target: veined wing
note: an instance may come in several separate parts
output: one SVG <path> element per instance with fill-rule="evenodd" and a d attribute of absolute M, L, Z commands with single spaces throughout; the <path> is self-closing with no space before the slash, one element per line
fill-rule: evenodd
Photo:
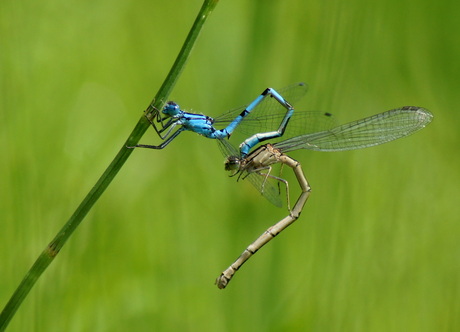
<path fill-rule="evenodd" d="M 296 110 L 287 125 L 283 136 L 274 139 L 274 141 L 284 139 L 316 132 L 329 130 L 337 125 L 335 119 L 335 117 L 331 114 L 326 112 L 310 111 L 298 111 Z M 278 122 L 282 119 L 280 116 Z"/>
<path fill-rule="evenodd" d="M 278 207 L 282 207 L 282 202 L 279 188 L 275 187 L 271 182 L 272 182 L 270 178 L 266 178 L 263 173 L 257 174 L 259 173 L 243 171 L 244 172 L 242 176 L 243 179 L 247 179 L 266 199 L 274 205 Z"/>
<path fill-rule="evenodd" d="M 423 108 L 412 106 L 407 106 L 392 110 L 349 123 L 327 130 L 294 137 L 274 144 L 274 146 L 284 152 L 300 149 L 306 149 L 320 151 L 340 151 L 364 148 L 382 144 L 400 138 L 407 136 L 423 128 L 432 121 L 433 115 L 427 110 Z"/>
<path fill-rule="evenodd" d="M 257 133 L 275 130 L 278 128 L 280 121 L 285 115 L 287 111 L 286 108 L 273 98 L 267 97 L 248 114 L 235 130 L 235 132 L 239 132 L 248 135 L 252 135 Z M 308 89 L 307 85 L 304 83 L 296 83 L 282 89 L 276 90 L 282 97 L 292 105 L 293 105 L 305 95 Z M 224 125 L 230 123 L 247 108 L 249 104 L 229 111 L 215 118 L 214 124 L 220 124 Z"/>
<path fill-rule="evenodd" d="M 269 180 L 265 181 L 266 180 L 264 176 L 253 172 L 249 173 L 247 171 L 243 171 L 241 178 L 246 179 L 269 201 L 276 206 L 282 207 L 282 202 L 279 191 Z M 232 156 L 239 157 L 239 152 L 229 141 L 224 139 L 220 140 L 218 138 L 219 147 L 221 151 L 226 158 Z"/>

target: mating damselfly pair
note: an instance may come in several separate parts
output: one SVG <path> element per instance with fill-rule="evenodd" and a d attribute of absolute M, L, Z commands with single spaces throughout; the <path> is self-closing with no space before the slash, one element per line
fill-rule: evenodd
<path fill-rule="evenodd" d="M 245 249 L 235 262 L 222 272 L 215 282 L 220 289 L 225 288 L 235 273 L 253 254 L 287 227 L 297 220 L 310 194 L 310 187 L 299 162 L 289 157 L 284 153 L 300 149 L 323 151 L 341 151 L 365 148 L 384 143 L 407 136 L 423 128 L 430 123 L 433 117 L 429 111 L 421 107 L 405 106 L 335 127 L 333 117 L 328 113 L 295 111 L 293 106 L 307 91 L 307 86 L 303 83 L 298 83 L 279 90 L 268 88 L 250 104 L 228 112 L 216 118 L 184 111 L 175 103 L 171 101 L 165 104 L 161 111 L 156 110 L 152 113 L 146 115 L 158 135 L 164 141 L 159 145 L 136 145 L 135 147 L 162 149 L 170 143 L 183 131 L 192 131 L 205 137 L 217 140 L 226 159 L 225 168 L 239 179 L 248 179 L 269 201 L 278 206 L 282 205 L 278 189 L 266 180 L 271 179 L 286 184 L 287 202 L 289 214 L 267 230 Z M 288 182 L 277 175 L 272 174 L 272 165 L 278 163 L 292 168 L 302 192 L 291 210 L 289 195 Z M 245 137 L 237 149 L 229 139 L 234 132 L 244 133 Z M 256 147 L 259 144 L 268 140 L 277 141 Z M 222 129 L 215 128 L 218 124 L 227 125 Z"/>

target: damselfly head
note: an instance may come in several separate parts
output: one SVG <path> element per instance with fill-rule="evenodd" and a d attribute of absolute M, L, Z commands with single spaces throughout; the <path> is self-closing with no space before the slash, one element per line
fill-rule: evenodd
<path fill-rule="evenodd" d="M 173 117 L 180 113 L 181 110 L 180 109 L 179 105 L 172 101 L 168 101 L 161 112 L 169 116 Z"/>
<path fill-rule="evenodd" d="M 234 172 L 231 176 L 235 175 L 239 171 L 241 163 L 240 158 L 236 156 L 229 156 L 225 161 L 224 166 L 226 171 L 232 171 Z"/>

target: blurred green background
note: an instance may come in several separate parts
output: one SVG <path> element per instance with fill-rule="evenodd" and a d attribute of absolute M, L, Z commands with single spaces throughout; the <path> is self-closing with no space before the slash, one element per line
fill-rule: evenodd
<path fill-rule="evenodd" d="M 171 99 L 190 109 L 213 116 L 251 101 L 267 86 L 280 87 L 305 80 L 311 87 L 299 109 L 333 112 L 341 123 L 409 104 L 429 108 L 436 118 L 426 129 L 406 139 L 370 149 L 336 153 L 300 151 L 290 154 L 301 162 L 314 191 L 299 220 L 250 260 L 223 292 L 213 285 L 214 279 L 267 227 L 286 215 L 286 210 L 273 207 L 248 184 L 228 177 L 223 170 L 223 159 L 214 141 L 185 132 L 163 151 L 137 150 L 26 299 L 9 326 L 9 331 L 312 331 L 460 331 L 460 261 L 459 146 L 460 2 L 451 1 L 300 1 L 221 1 L 208 21 Z M 0 304 L 2 308 L 43 248 L 52 239 L 118 151 L 167 74 L 200 7 L 202 1 L 5 1 L 0 2 L 0 32 L 2 36 L 0 56 L 0 134 L 2 149 L 0 165 Z M 151 145 L 160 142 L 151 130 L 140 141 Z"/>

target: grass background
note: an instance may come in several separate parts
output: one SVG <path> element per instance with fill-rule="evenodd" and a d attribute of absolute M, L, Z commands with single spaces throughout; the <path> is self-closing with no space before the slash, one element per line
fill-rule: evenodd
<path fill-rule="evenodd" d="M 426 106 L 435 116 L 434 123 L 413 137 L 371 149 L 340 153 L 296 152 L 291 155 L 301 162 L 314 191 L 300 219 L 242 268 L 224 292 L 217 289 L 212 282 L 256 236 L 287 213 L 263 200 L 248 183 L 237 183 L 223 172 L 222 158 L 214 142 L 186 132 L 163 151 L 137 150 L 30 294 L 10 324 L 9 331 L 236 331 L 458 331 L 460 327 L 459 162 L 460 124 L 459 101 L 460 48 L 459 25 L 460 3 L 452 1 L 310 1 L 221 1 L 205 27 L 185 71 L 171 97 L 185 107 L 213 116 L 253 100 L 266 86 L 281 87 L 296 81 L 307 81 L 311 89 L 298 109 L 331 111 L 342 123 L 404 105 Z M 3 307 L 35 259 L 67 219 L 119 149 L 165 77 L 199 9 L 201 1 L 61 1 L 22 2 L 7 0 L 0 3 L 0 32 L 2 36 L 0 59 L 0 138 L 3 152 L 0 161 L 0 303 Z M 142 143 L 159 143 L 152 131 L 143 137 Z"/>

